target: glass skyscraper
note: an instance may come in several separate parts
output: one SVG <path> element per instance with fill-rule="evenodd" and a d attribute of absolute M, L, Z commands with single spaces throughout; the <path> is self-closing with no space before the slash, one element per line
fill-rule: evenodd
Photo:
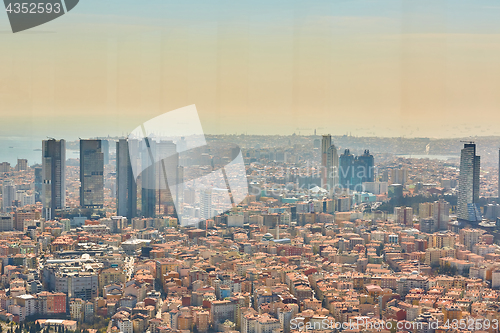
<path fill-rule="evenodd" d="M 458 207 L 457 205 L 457 216 L 459 220 L 470 222 L 480 222 L 482 218 L 479 208 L 477 204 L 479 197 L 480 157 L 476 155 L 476 145 L 473 143 L 467 143 L 461 151 L 460 169 L 459 178 Z"/>
<path fill-rule="evenodd" d="M 81 184 L 80 191 L 80 203 L 81 207 L 91 209 L 102 209 L 104 204 L 104 157 L 101 140 L 80 140 L 80 180 Z"/>
<path fill-rule="evenodd" d="M 138 144 L 138 142 L 130 142 L 126 139 L 120 139 L 116 144 L 116 177 L 117 181 L 116 195 L 117 215 L 126 217 L 130 220 L 137 216 L 137 186 L 133 174 L 129 151 L 129 144 Z"/>
<path fill-rule="evenodd" d="M 42 141 L 42 193 L 43 217 L 48 220 L 53 219 L 57 210 L 65 209 L 66 205 L 66 176 L 65 172 L 66 166 L 66 149 L 65 140 L 59 140 L 52 139 Z"/>

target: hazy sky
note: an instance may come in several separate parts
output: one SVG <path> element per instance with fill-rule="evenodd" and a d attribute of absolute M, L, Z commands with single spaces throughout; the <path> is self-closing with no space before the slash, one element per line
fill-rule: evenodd
<path fill-rule="evenodd" d="M 330 133 L 336 135 L 348 133 L 363 136 L 456 137 L 472 135 L 500 135 L 500 5 L 499 1 L 469 0 L 370 1 L 270 0 L 197 1 L 183 0 L 82 0 L 75 9 L 57 20 L 24 32 L 12 35 L 6 13 L 0 14 L 0 136 L 62 137 L 67 138 L 126 134 L 143 122 L 165 112 L 196 103 L 206 133 L 290 134 Z"/>

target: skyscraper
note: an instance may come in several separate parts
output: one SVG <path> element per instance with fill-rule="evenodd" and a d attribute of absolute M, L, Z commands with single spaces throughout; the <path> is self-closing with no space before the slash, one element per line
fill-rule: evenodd
<path fill-rule="evenodd" d="M 204 220 L 211 218 L 212 218 L 212 188 L 209 188 L 201 190 L 200 195 L 200 218 Z"/>
<path fill-rule="evenodd" d="M 117 215 L 126 217 L 130 220 L 137 216 L 137 186 L 134 178 L 129 152 L 129 141 L 126 139 L 120 139 L 116 144 L 116 164 L 117 184 L 116 197 Z"/>
<path fill-rule="evenodd" d="M 346 189 L 351 188 L 353 183 L 352 179 L 353 171 L 354 156 L 351 154 L 349 149 L 345 149 L 344 153 L 339 157 L 339 182 L 342 187 Z"/>
<path fill-rule="evenodd" d="M 104 165 L 110 164 L 109 163 L 109 141 L 107 140 L 101 140 L 101 149 L 103 153 L 103 157 Z"/>
<path fill-rule="evenodd" d="M 369 150 L 365 150 L 363 155 L 357 157 L 360 162 L 361 160 L 361 164 L 364 169 L 364 171 L 359 175 L 361 179 L 362 182 L 374 182 L 374 159 L 373 155 L 370 154 Z M 358 170 L 356 171 L 360 172 L 362 171 Z"/>
<path fill-rule="evenodd" d="M 323 135 L 322 139 L 321 152 L 321 158 L 322 174 L 321 185 L 323 186 L 328 183 L 327 182 L 328 170 L 327 166 L 328 156 L 328 151 L 331 145 L 331 135 Z"/>
<path fill-rule="evenodd" d="M 141 162 L 142 166 L 141 181 L 141 215 L 145 217 L 156 217 L 156 191 L 158 184 L 155 170 L 157 165 L 154 160 L 153 152 L 156 152 L 156 141 L 147 139 L 140 142 Z"/>
<path fill-rule="evenodd" d="M 339 166 L 339 159 L 337 149 L 333 144 L 327 149 L 327 160 L 326 164 L 327 176 L 327 183 L 330 191 L 334 191 L 339 182 L 338 172 Z"/>
<path fill-rule="evenodd" d="M 34 168 L 35 178 L 35 201 L 40 203 L 42 191 L 42 167 L 36 167 Z"/>
<path fill-rule="evenodd" d="M 101 140 L 80 140 L 80 180 L 81 184 L 80 191 L 80 204 L 83 208 L 96 209 L 103 208 L 104 202 L 104 155 L 102 151 L 102 147 Z"/>
<path fill-rule="evenodd" d="M 174 205 L 174 200 L 172 197 L 172 193 L 169 188 L 168 184 L 169 180 L 172 181 L 172 177 L 176 175 L 179 162 L 179 156 L 177 153 L 177 149 L 176 144 L 172 141 L 160 141 L 156 143 L 156 153 L 157 159 L 155 160 L 161 161 L 157 166 L 156 175 L 158 183 L 158 204 L 161 205 L 167 204 L 168 205 Z"/>
<path fill-rule="evenodd" d="M 57 210 L 65 209 L 66 205 L 66 149 L 65 140 L 59 140 L 51 139 L 42 141 L 42 193 L 43 217 L 47 220 L 53 219 Z"/>
<path fill-rule="evenodd" d="M 457 214 L 458 219 L 469 222 L 479 222 L 482 218 L 477 204 L 479 197 L 479 186 L 480 164 L 480 157 L 476 155 L 476 145 L 473 143 L 467 143 L 461 151 L 460 169 L 459 178 L 459 184 Z"/>

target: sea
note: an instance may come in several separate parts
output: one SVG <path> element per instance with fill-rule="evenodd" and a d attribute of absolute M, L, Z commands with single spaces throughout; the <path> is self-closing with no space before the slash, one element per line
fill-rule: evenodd
<path fill-rule="evenodd" d="M 454 159 L 458 159 L 461 157 L 458 155 L 420 155 L 416 154 L 414 155 L 408 154 L 404 154 L 398 155 L 400 154 L 395 154 L 395 156 L 405 158 L 424 159 L 433 159 L 446 161 L 447 160 Z"/>
<path fill-rule="evenodd" d="M 30 138 L 11 137 L 7 138 L 0 138 L 0 162 L 9 162 L 13 168 L 17 163 L 17 159 L 27 159 L 30 166 L 37 164 L 41 164 L 42 160 L 42 139 L 38 140 L 34 140 Z M 79 151 L 72 149 L 66 149 L 66 159 L 79 158 Z"/>

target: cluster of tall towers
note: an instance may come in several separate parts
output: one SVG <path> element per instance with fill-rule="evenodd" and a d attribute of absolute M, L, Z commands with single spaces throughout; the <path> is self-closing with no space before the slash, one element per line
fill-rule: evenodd
<path fill-rule="evenodd" d="M 355 190 L 359 192 L 363 191 L 363 182 L 373 182 L 375 177 L 374 174 L 374 157 L 370 154 L 369 150 L 365 150 L 363 154 L 357 157 L 351 154 L 349 149 L 346 149 L 343 154 L 339 158 L 339 177 L 341 186 L 346 189 Z"/>
<path fill-rule="evenodd" d="M 137 201 L 138 196 L 136 178 L 135 180 L 132 163 L 136 164 L 137 169 L 144 170 L 141 175 L 141 215 L 145 217 L 154 217 L 157 213 L 157 206 L 171 207 L 172 212 L 175 211 L 174 201 L 178 200 L 178 195 L 173 199 L 167 182 L 166 175 L 176 175 L 176 181 L 183 176 L 176 151 L 176 145 L 171 141 L 144 141 L 121 139 L 116 142 L 116 193 L 117 215 L 132 218 L 138 216 Z M 66 141 L 51 139 L 42 141 L 42 167 L 40 177 L 43 208 L 43 218 L 52 219 L 62 210 L 66 208 Z M 80 206 L 85 209 L 102 209 L 104 205 L 104 166 L 109 163 L 109 144 L 107 140 L 96 139 L 88 140 L 81 139 L 80 144 Z M 138 156 L 130 156 L 130 151 L 138 152 Z M 163 160 L 162 156 L 171 156 Z M 153 163 L 160 160 L 162 163 Z"/>
<path fill-rule="evenodd" d="M 42 141 L 42 170 L 41 174 L 43 217 L 47 219 L 53 219 L 58 212 L 66 208 L 66 142 L 62 139 L 60 140 L 50 139 Z M 82 208 L 95 209 L 102 209 L 104 205 L 104 166 L 109 152 L 107 149 L 107 141 L 103 140 L 80 140 L 80 205 Z"/>
<path fill-rule="evenodd" d="M 326 186 L 330 189 L 334 189 L 338 188 L 362 191 L 362 182 L 374 182 L 374 159 L 367 149 L 363 155 L 356 157 L 350 153 L 350 149 L 346 149 L 343 154 L 339 156 L 337 149 L 332 143 L 331 135 L 324 135 L 322 138 L 321 155 L 322 169 L 322 187 Z"/>

